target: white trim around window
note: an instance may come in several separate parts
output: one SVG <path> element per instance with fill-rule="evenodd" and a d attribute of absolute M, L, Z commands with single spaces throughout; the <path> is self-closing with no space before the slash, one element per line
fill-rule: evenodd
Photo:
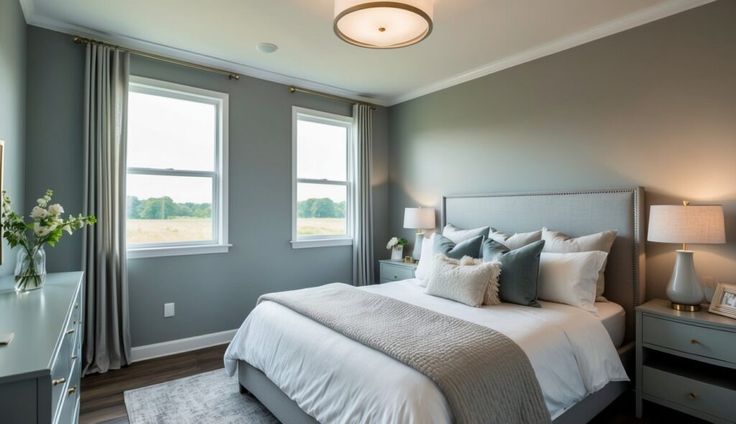
<path fill-rule="evenodd" d="M 353 129 L 354 121 L 353 117 L 340 115 L 293 106 L 292 111 L 292 233 L 291 246 L 295 249 L 321 247 L 344 246 L 352 245 L 353 239 L 351 232 L 352 226 L 353 178 L 353 159 L 354 155 L 353 138 Z M 346 181 L 315 180 L 297 177 L 297 147 L 298 143 L 297 124 L 299 119 L 320 123 L 345 127 L 347 131 L 347 160 Z M 347 234 L 343 236 L 305 236 L 299 237 L 297 233 L 298 206 L 297 195 L 297 190 L 299 182 L 304 183 L 334 185 L 341 185 L 347 187 L 345 213 Z"/>
<path fill-rule="evenodd" d="M 178 169 L 138 168 L 127 168 L 127 174 L 208 177 L 212 179 L 213 201 L 212 206 L 213 240 L 201 242 L 183 242 L 129 245 L 127 249 L 127 258 L 136 258 L 222 253 L 227 253 L 232 245 L 228 243 L 228 164 L 229 94 L 165 81 L 135 76 L 130 76 L 129 90 L 143 93 L 211 104 L 215 105 L 217 113 L 215 167 L 214 171 L 198 171 Z"/>

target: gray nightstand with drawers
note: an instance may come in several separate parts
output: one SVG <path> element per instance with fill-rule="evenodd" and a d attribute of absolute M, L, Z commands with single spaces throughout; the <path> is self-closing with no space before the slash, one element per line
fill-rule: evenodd
<path fill-rule="evenodd" d="M 398 261 L 384 260 L 380 260 L 380 283 L 384 283 L 389 282 L 415 278 L 415 271 L 417 267 L 417 263 L 407 263 Z"/>
<path fill-rule="evenodd" d="M 636 407 L 637 417 L 641 417 L 643 400 L 654 402 L 706 420 L 718 423 L 736 423 L 736 320 L 708 313 L 705 308 L 698 312 L 681 312 L 671 309 L 667 300 L 656 299 L 639 306 L 636 313 L 636 336 L 637 356 L 636 379 Z"/>

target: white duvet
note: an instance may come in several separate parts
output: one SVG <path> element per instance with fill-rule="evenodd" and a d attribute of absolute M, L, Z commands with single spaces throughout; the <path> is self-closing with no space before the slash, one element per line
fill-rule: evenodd
<path fill-rule="evenodd" d="M 323 423 L 384 422 L 452 423 L 448 406 L 441 392 L 429 379 L 415 370 L 377 351 L 363 345 L 273 302 L 263 302 L 251 312 L 228 347 L 225 356 L 225 368 L 231 376 L 237 369 L 237 360 L 246 361 L 260 370 L 307 413 Z M 613 343 L 601 322 L 589 312 L 562 304 L 542 302 L 542 309 L 506 304 L 474 308 L 453 301 L 427 295 L 415 279 L 370 286 L 363 289 L 491 328 L 506 335 L 519 345 L 528 356 L 540 384 L 552 420 L 586 396 L 604 387 L 608 382 L 628 380 Z"/>

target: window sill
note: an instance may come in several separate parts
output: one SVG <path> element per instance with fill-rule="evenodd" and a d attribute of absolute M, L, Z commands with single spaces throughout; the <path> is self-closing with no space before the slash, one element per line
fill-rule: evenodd
<path fill-rule="evenodd" d="M 227 253 L 232 245 L 230 244 L 215 244 L 213 245 L 172 246 L 166 247 L 136 248 L 127 250 L 127 255 L 128 259 L 132 259 L 158 257 L 173 256 L 195 255 L 208 254 Z"/>
<path fill-rule="evenodd" d="M 310 240 L 301 240 L 291 241 L 292 249 L 313 248 L 322 247 L 345 246 L 349 246 L 353 243 L 352 239 L 314 239 Z"/>

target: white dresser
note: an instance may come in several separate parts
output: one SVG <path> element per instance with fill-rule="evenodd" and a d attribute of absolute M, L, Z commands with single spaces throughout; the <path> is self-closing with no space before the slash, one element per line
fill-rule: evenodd
<path fill-rule="evenodd" d="M 0 279 L 0 333 L 15 332 L 15 338 L 9 345 L 0 347 L 0 422 L 9 424 L 44 423 L 73 424 L 78 422 L 81 362 L 82 326 L 82 272 L 48 274 L 44 288 L 26 293 L 14 293 L 12 276 Z"/>

